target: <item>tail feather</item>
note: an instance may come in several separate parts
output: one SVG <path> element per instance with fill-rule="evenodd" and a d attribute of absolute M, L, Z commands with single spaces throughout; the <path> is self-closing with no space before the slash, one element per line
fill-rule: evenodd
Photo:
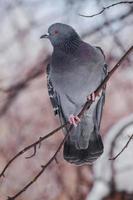
<path fill-rule="evenodd" d="M 93 104 L 90 109 L 86 112 L 77 128 L 72 130 L 72 133 L 70 133 L 70 137 L 67 140 L 64 145 L 64 159 L 71 163 L 73 163 L 77 165 L 79 165 L 87 163 L 91 164 L 96 160 L 97 160 L 99 156 L 103 153 L 103 148 L 104 150 L 103 143 L 101 137 L 99 133 L 101 119 L 104 101 L 105 101 L 105 93 L 103 92 L 100 98 L 96 104 L 97 105 Z M 92 117 L 88 114 L 90 113 L 93 113 Z"/>
<path fill-rule="evenodd" d="M 88 148 L 86 149 L 77 149 L 73 143 L 70 142 L 72 141 L 68 138 L 64 145 L 64 159 L 71 163 L 75 163 L 73 164 L 79 165 L 87 163 L 91 164 L 96 160 L 97 160 L 99 156 L 103 153 L 103 145 L 101 137 L 99 134 L 97 136 L 95 132 L 94 131 L 91 135 Z"/>

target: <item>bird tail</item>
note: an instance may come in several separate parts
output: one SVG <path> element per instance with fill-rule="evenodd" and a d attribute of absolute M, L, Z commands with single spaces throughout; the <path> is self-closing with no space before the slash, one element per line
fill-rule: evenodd
<path fill-rule="evenodd" d="M 76 128 L 73 128 L 68 139 L 67 140 L 64 145 L 64 159 L 71 163 L 73 163 L 77 165 L 79 165 L 87 163 L 91 164 L 96 160 L 97 160 L 99 156 L 103 153 L 103 148 L 104 150 L 102 139 L 99 133 L 101 119 L 104 101 L 105 101 L 105 93 L 103 92 L 98 102 L 94 102 L 91 106 L 89 110 L 85 113 L 84 114 L 81 120 L 81 121 Z"/>
<path fill-rule="evenodd" d="M 64 147 L 64 159 L 69 162 L 77 165 L 81 165 L 87 163 L 91 164 L 96 160 L 97 160 L 99 156 L 103 153 L 103 149 L 104 149 L 102 140 L 100 135 L 96 133 L 95 129 L 94 131 L 91 135 L 90 138 L 88 148 L 84 149 L 77 149 L 74 144 L 74 142 L 73 144 L 70 138 L 65 142 Z"/>

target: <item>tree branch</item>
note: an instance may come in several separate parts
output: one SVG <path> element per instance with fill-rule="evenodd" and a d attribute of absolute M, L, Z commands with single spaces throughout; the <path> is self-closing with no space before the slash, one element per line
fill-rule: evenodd
<path fill-rule="evenodd" d="M 82 34 L 82 38 L 84 38 L 88 36 L 90 36 L 94 34 L 95 34 L 100 31 L 104 28 L 119 21 L 125 20 L 125 19 L 131 15 L 132 15 L 133 9 L 132 7 L 129 9 L 130 10 L 120 16 L 116 18 L 116 17 L 112 19 L 109 19 L 108 23 L 106 22 L 104 22 L 96 27 L 94 29 L 90 30 L 87 31 Z"/>
<path fill-rule="evenodd" d="M 45 170 L 52 162 L 54 160 L 55 160 L 58 153 L 69 135 L 71 130 L 73 127 L 71 124 L 67 133 L 57 149 L 55 153 L 46 164 L 42 166 L 42 168 L 38 174 L 24 187 L 18 193 L 11 197 L 8 197 L 8 200 L 14 200 L 21 194 L 31 186 L 41 175 Z M 39 140 L 32 144 L 26 147 L 13 157 L 7 164 L 0 175 L 0 177 L 5 175 L 4 174 L 4 173 L 11 163 L 18 157 L 24 153 L 28 150 L 32 148 L 36 148 L 35 147 L 38 143 L 40 146 L 40 142 L 41 142 L 47 138 L 51 136 L 61 129 L 69 124 L 69 122 L 66 122 L 66 123 L 54 130 L 45 136 L 39 138 Z M 99 86 L 94 92 L 96 96 L 97 96 L 102 89 L 105 84 L 107 83 L 110 78 L 120 65 L 131 52 L 132 50 L 133 52 L 133 46 L 131 46 L 128 50 L 121 58 L 108 74 L 101 84 Z M 88 110 L 93 102 L 91 101 L 86 101 L 82 109 L 78 115 L 79 118 L 82 118 L 83 115 L 86 110 Z"/>
<path fill-rule="evenodd" d="M 40 142 L 41 142 L 51 136 L 56 133 L 68 124 L 68 122 L 55 129 L 46 135 L 42 137 L 41 137 L 35 142 L 28 146 L 24 148 L 19 152 L 11 159 L 10 159 L 2 171 L 0 175 L 0 179 L 3 175 L 4 178 L 6 176 L 4 174 L 7 169 L 11 164 L 14 160 L 23 154 L 27 151 L 31 149 L 31 148 L 35 148 L 35 146 L 39 145 L 40 148 Z"/>
<path fill-rule="evenodd" d="M 120 152 L 118 154 L 111 158 L 109 158 L 109 160 L 113 160 L 117 159 L 128 146 L 130 142 L 133 138 L 133 134 L 132 134 L 127 142 Z"/>
<path fill-rule="evenodd" d="M 42 169 L 40 171 L 27 185 L 22 188 L 22 190 L 21 190 L 13 196 L 12 197 L 8 197 L 8 199 L 6 200 L 14 200 L 24 192 L 38 179 L 45 170 L 52 162 L 52 161 L 56 159 L 56 156 L 60 150 L 64 143 L 68 137 L 70 132 L 73 127 L 73 125 L 71 125 L 67 133 L 62 141 L 58 147 L 56 151 L 49 161 L 44 165 L 41 166 Z"/>
<path fill-rule="evenodd" d="M 97 13 L 96 13 L 92 15 L 87 15 L 79 14 L 80 16 L 85 17 L 92 17 L 102 14 L 105 10 L 117 5 L 124 4 L 133 4 L 133 1 L 120 1 L 120 2 L 112 4 L 106 7 L 103 7 L 103 9 Z"/>

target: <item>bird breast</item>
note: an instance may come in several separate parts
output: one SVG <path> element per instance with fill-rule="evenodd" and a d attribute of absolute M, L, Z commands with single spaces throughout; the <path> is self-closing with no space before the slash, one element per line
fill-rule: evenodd
<path fill-rule="evenodd" d="M 68 69 L 68 66 L 64 66 L 65 70 L 58 69 L 58 70 L 53 68 L 51 71 L 51 79 L 54 87 L 58 94 L 66 95 L 73 101 L 78 101 L 79 104 L 83 104 L 86 100 L 87 95 L 88 95 L 94 91 L 98 86 L 101 82 L 102 77 L 100 75 L 100 67 L 98 70 L 98 67 L 91 65 L 87 67 L 86 68 L 86 64 L 78 65 L 73 64 L 71 68 Z"/>

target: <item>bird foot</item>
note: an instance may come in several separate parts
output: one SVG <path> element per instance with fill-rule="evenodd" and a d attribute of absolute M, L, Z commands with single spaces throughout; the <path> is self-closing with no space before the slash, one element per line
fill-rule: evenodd
<path fill-rule="evenodd" d="M 72 114 L 70 115 L 68 120 L 70 124 L 75 125 L 73 126 L 77 127 L 77 124 L 81 121 L 79 117 L 77 115 L 75 116 Z"/>
<path fill-rule="evenodd" d="M 94 93 L 96 92 L 94 92 L 87 96 L 87 100 L 90 101 L 94 102 L 94 101 L 97 99 L 95 98 L 100 96 L 102 92 L 100 91 L 97 95 Z"/>

